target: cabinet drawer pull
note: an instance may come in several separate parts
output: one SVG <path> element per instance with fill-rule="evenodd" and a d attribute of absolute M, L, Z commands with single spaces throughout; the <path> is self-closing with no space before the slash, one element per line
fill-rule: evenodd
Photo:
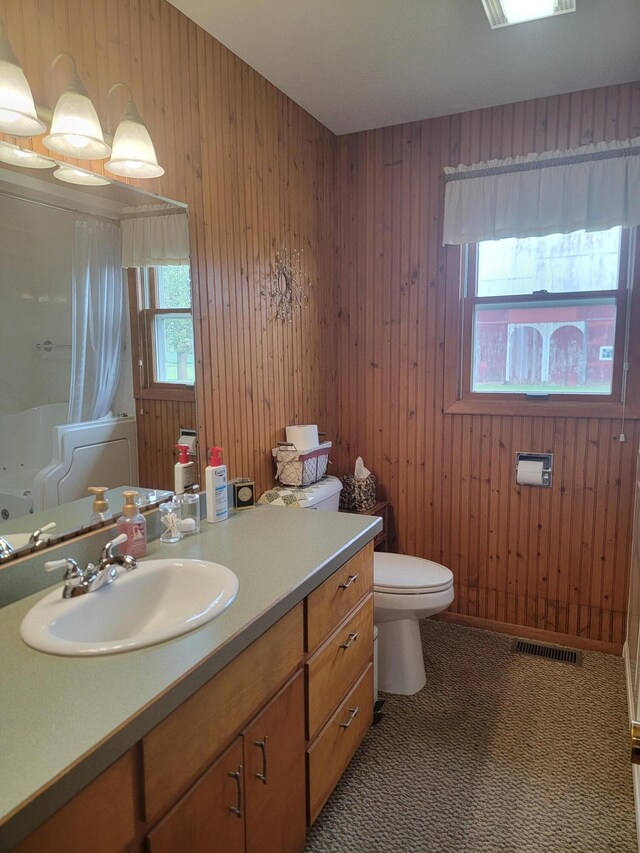
<path fill-rule="evenodd" d="M 358 632 L 354 632 L 349 634 L 346 642 L 340 644 L 340 648 L 347 649 L 354 643 L 358 636 Z"/>
<path fill-rule="evenodd" d="M 237 787 L 237 799 L 236 806 L 229 806 L 229 811 L 235 814 L 238 818 L 242 818 L 242 788 L 241 783 L 242 769 L 242 765 L 240 765 L 237 771 L 232 771 L 228 773 L 228 777 L 235 779 Z"/>
<path fill-rule="evenodd" d="M 356 573 L 348 577 L 347 581 L 339 584 L 339 588 L 344 590 L 351 586 L 358 579 L 359 575 Z"/>
<path fill-rule="evenodd" d="M 267 758 L 266 749 L 267 737 L 266 734 L 262 740 L 254 741 L 254 745 L 260 749 L 262 754 L 262 760 L 263 764 L 262 771 L 255 774 L 256 778 L 263 782 L 263 784 L 267 785 Z"/>
<path fill-rule="evenodd" d="M 341 728 L 348 729 L 359 712 L 359 707 L 356 707 L 349 709 L 349 717 L 347 722 L 343 722 L 339 724 Z"/>

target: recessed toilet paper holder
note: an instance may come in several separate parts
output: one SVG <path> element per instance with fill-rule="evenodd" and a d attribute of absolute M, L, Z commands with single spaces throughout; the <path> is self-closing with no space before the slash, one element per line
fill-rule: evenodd
<path fill-rule="evenodd" d="M 515 462 L 516 483 L 518 483 L 518 470 L 521 462 L 542 462 L 541 483 L 528 483 L 531 485 L 539 485 L 543 487 L 551 487 L 552 483 L 553 459 L 553 453 L 548 453 L 517 452 Z"/>

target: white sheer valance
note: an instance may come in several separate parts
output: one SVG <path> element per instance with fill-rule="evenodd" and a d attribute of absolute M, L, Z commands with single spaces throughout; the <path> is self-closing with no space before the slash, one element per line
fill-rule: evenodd
<path fill-rule="evenodd" d="M 188 221 L 186 212 L 178 211 L 171 205 L 149 205 L 128 212 L 124 212 L 121 219 L 122 243 L 122 267 L 149 267 L 188 264 L 190 259 Z"/>
<path fill-rule="evenodd" d="M 586 230 L 604 230 L 616 226 L 631 227 L 640 224 L 640 137 L 630 140 L 594 144 L 567 151 L 553 151 L 482 163 L 445 168 L 446 180 L 443 244 L 461 244 L 512 237 L 527 237 Z"/>

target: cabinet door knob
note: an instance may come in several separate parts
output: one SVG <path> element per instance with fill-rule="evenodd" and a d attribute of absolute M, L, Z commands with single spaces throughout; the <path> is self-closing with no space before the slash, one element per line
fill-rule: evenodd
<path fill-rule="evenodd" d="M 229 806 L 229 811 L 235 814 L 238 818 L 242 818 L 242 785 L 241 781 L 242 771 L 242 765 L 240 765 L 237 771 L 232 771 L 228 773 L 228 777 L 235 779 L 237 787 L 237 800 L 235 806 Z"/>
<path fill-rule="evenodd" d="M 254 741 L 254 745 L 260 749 L 262 754 L 262 759 L 263 765 L 261 773 L 255 773 L 256 778 L 263 782 L 263 784 L 267 785 L 267 758 L 266 749 L 267 737 L 266 734 L 262 740 Z"/>
<path fill-rule="evenodd" d="M 354 643 L 358 636 L 358 632 L 354 632 L 349 634 L 346 642 L 340 644 L 340 648 L 347 649 Z"/>
<path fill-rule="evenodd" d="M 354 582 L 355 583 L 359 576 L 358 573 L 348 576 L 347 581 L 339 584 L 339 588 L 344 590 L 351 586 Z"/>
<path fill-rule="evenodd" d="M 348 729 L 359 712 L 359 707 L 349 709 L 349 717 L 347 721 L 339 724 L 341 728 Z"/>

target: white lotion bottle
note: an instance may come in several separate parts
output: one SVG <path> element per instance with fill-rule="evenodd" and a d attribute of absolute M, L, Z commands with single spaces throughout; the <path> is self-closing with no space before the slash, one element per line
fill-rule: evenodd
<path fill-rule="evenodd" d="M 179 444 L 175 446 L 179 452 L 179 459 L 174 468 L 174 490 L 176 495 L 180 495 L 184 494 L 186 488 L 195 484 L 195 468 L 194 464 L 189 457 L 189 449 L 188 445 Z"/>
<path fill-rule="evenodd" d="M 222 521 L 228 518 L 227 479 L 227 470 L 226 465 L 222 464 L 222 447 L 212 447 L 209 452 L 209 464 L 205 470 L 207 521 L 211 523 Z"/>

